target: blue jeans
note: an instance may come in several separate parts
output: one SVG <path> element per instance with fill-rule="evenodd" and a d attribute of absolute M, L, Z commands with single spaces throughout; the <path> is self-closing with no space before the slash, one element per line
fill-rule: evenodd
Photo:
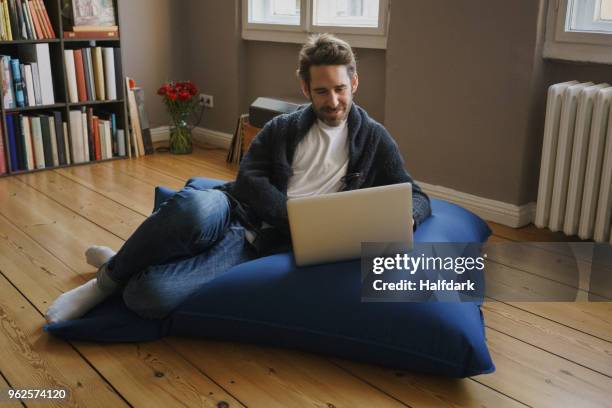
<path fill-rule="evenodd" d="M 127 306 L 142 317 L 151 318 L 163 318 L 198 289 L 232 267 L 255 257 L 253 249 L 246 240 L 244 228 L 236 221 L 231 220 L 229 202 L 225 194 L 217 190 L 196 190 L 188 186 L 160 205 L 136 230 L 107 265 L 107 276 L 123 287 L 123 298 Z"/>

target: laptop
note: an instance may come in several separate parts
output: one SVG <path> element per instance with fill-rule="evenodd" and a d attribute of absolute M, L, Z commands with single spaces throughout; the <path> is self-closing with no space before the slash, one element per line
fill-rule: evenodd
<path fill-rule="evenodd" d="M 412 248 L 413 238 L 412 213 L 412 188 L 411 183 L 398 184 L 292 199 L 287 202 L 288 215 L 296 265 L 303 266 L 361 258 L 361 242 L 403 242 L 408 248 Z"/>

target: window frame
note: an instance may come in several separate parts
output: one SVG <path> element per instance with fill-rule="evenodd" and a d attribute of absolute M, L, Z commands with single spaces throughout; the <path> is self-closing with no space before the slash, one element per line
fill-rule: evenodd
<path fill-rule="evenodd" d="M 308 36 L 313 33 L 329 32 L 339 34 L 354 47 L 363 48 L 386 49 L 389 17 L 390 11 L 390 0 L 379 0 L 378 27 L 353 27 L 331 26 L 313 26 L 314 0 L 300 0 L 300 25 L 292 25 L 253 23 L 248 22 L 248 0 L 242 0 L 241 4 L 242 8 L 242 38 L 247 40 L 296 43 L 300 44 L 304 43 Z"/>
<path fill-rule="evenodd" d="M 568 14 L 568 5 L 570 0 L 549 0 L 548 5 L 543 53 L 544 58 L 584 62 L 591 62 L 608 64 L 612 64 L 612 33 L 597 32 L 565 31 Z"/>

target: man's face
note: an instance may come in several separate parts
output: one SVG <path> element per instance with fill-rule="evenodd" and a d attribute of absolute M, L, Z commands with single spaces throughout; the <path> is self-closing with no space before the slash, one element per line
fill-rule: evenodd
<path fill-rule="evenodd" d="M 307 85 L 305 81 L 301 80 L 301 87 L 304 94 L 312 103 L 313 109 L 319 119 L 329 126 L 337 126 L 347 117 L 351 107 L 353 94 L 356 90 L 358 85 L 358 78 L 356 73 L 350 78 L 346 66 L 342 65 L 319 65 L 310 67 L 310 86 Z"/>

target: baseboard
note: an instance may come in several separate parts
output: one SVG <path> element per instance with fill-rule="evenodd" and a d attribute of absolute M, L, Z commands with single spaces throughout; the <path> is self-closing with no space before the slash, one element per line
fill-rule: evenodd
<path fill-rule="evenodd" d="M 534 221 L 536 204 L 534 202 L 519 206 L 495 200 L 485 198 L 444 187 L 430 184 L 423 182 L 417 182 L 429 196 L 445 200 L 461 206 L 473 212 L 485 220 L 516 228 L 524 226 Z M 195 143 L 206 144 L 226 149 L 230 147 L 232 138 L 231 134 L 226 133 L 199 127 L 193 129 L 193 138 Z M 168 141 L 169 136 L 169 126 L 162 126 L 150 130 L 154 142 Z"/>
<path fill-rule="evenodd" d="M 515 228 L 521 227 L 533 222 L 536 206 L 535 202 L 519 206 L 495 200 L 485 198 L 451 189 L 446 187 L 438 186 L 422 182 L 417 182 L 419 185 L 430 197 L 442 199 L 459 205 L 473 212 L 485 220 L 490 221 Z"/>
<path fill-rule="evenodd" d="M 170 138 L 169 137 L 170 127 L 168 126 L 162 126 L 150 129 L 151 133 L 152 142 L 154 143 L 166 141 Z"/>
<path fill-rule="evenodd" d="M 228 149 L 230 148 L 231 142 L 233 137 L 231 134 L 204 128 L 198 127 L 193 130 L 193 136 L 194 142 L 205 143 L 217 147 Z"/>
<path fill-rule="evenodd" d="M 200 127 L 197 127 L 192 130 L 193 142 L 201 144 L 206 144 L 226 149 L 229 149 L 233 136 L 230 134 Z M 151 134 L 153 143 L 166 141 L 169 139 L 170 127 L 168 126 L 162 126 L 151 129 Z"/>

